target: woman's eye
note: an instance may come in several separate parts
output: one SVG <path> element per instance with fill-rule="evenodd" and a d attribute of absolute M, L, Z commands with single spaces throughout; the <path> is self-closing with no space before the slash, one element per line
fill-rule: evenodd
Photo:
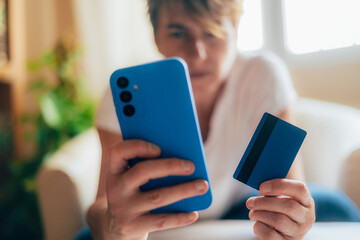
<path fill-rule="evenodd" d="M 204 35 L 204 37 L 209 38 L 215 38 L 215 37 L 212 33 L 206 32 L 202 35 Z"/>
<path fill-rule="evenodd" d="M 185 33 L 183 32 L 173 32 L 169 34 L 170 36 L 171 37 L 176 38 L 180 38 L 185 36 Z"/>

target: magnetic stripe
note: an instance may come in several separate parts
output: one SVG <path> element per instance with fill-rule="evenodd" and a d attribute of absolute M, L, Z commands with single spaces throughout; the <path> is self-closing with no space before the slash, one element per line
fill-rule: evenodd
<path fill-rule="evenodd" d="M 246 184 L 258 160 L 261 155 L 264 148 L 275 126 L 278 119 L 278 118 L 269 114 L 263 126 L 248 155 L 242 168 L 237 177 L 238 180 Z"/>

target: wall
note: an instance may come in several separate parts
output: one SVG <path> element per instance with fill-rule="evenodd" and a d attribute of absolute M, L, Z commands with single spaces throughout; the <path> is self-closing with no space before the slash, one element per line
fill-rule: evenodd
<path fill-rule="evenodd" d="M 9 7 L 9 30 L 8 28 L 9 36 L 9 50 L 10 58 L 8 62 L 0 66 L 0 75 L 1 81 L 4 81 L 9 84 L 11 97 L 11 110 L 13 122 L 13 126 L 14 138 L 17 140 L 21 138 L 22 132 L 18 125 L 20 125 L 18 120 L 24 107 L 23 101 L 20 100 L 24 93 L 25 73 L 24 67 L 25 63 L 25 48 L 26 38 L 24 22 L 25 22 L 25 14 L 24 1 L 20 0 L 15 1 L 8 1 Z M 19 150 L 20 148 L 20 142 L 16 140 L 15 144 Z"/>
<path fill-rule="evenodd" d="M 354 62 L 340 63 L 334 65 L 311 67 L 293 70 L 291 72 L 295 86 L 301 96 L 307 97 L 339 103 L 355 107 L 360 109 L 360 61 L 352 61 Z"/>
<path fill-rule="evenodd" d="M 146 0 L 94 0 L 92 4 L 88 4 L 88 0 L 76 0 L 74 1 L 77 30 L 85 51 L 84 66 L 86 74 L 95 96 L 101 97 L 108 85 L 108 80 L 112 72 L 117 69 L 153 60 L 158 57 L 156 47 L 154 47 L 152 31 L 146 12 Z"/>

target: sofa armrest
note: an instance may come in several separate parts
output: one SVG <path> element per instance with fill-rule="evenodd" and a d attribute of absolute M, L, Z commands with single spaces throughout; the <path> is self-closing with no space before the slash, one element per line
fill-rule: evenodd
<path fill-rule="evenodd" d="M 349 155 L 354 151 L 360 147 L 360 111 L 357 109 L 338 104 L 311 99 L 301 98 L 296 104 L 294 110 L 295 110 L 296 124 L 308 132 L 308 133 L 301 150 L 307 182 L 321 184 L 330 187 L 339 188 L 341 179 L 348 176 L 341 175 L 341 170 L 346 162 Z"/>
<path fill-rule="evenodd" d="M 60 149 L 47 159 L 37 175 L 37 189 L 45 234 L 45 238 L 49 240 L 58 239 L 72 239 L 74 235 L 85 223 L 85 213 L 90 204 L 94 201 L 96 194 L 99 176 L 101 153 L 101 149 L 98 134 L 95 129 L 90 129 L 67 142 Z"/>

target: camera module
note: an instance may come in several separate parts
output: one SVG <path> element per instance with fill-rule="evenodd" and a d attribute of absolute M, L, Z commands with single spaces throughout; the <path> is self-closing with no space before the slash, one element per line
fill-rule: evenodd
<path fill-rule="evenodd" d="M 126 88 L 129 84 L 129 82 L 127 78 L 125 77 L 119 77 L 117 81 L 117 83 L 118 87 L 122 88 Z"/>
<path fill-rule="evenodd" d="M 132 97 L 131 93 L 128 91 L 123 91 L 122 93 L 121 91 L 120 97 L 121 101 L 125 102 L 126 103 L 131 101 Z"/>
<path fill-rule="evenodd" d="M 130 117 L 134 115 L 135 114 L 135 110 L 134 106 L 130 105 L 125 105 L 123 109 L 123 113 L 127 116 Z"/>

